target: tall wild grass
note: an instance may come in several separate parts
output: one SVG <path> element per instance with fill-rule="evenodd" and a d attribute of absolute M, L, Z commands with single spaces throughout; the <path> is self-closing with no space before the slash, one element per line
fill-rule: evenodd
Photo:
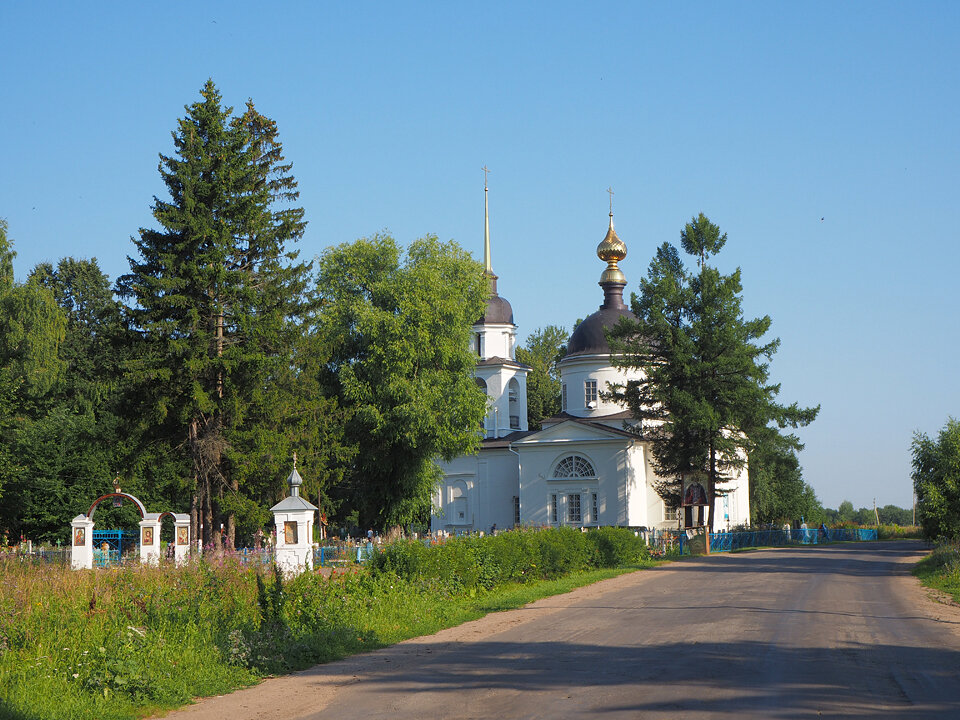
<path fill-rule="evenodd" d="M 564 530 L 510 532 L 492 538 L 452 540 L 439 548 L 404 542 L 390 547 L 367 567 L 326 578 L 315 571 L 286 579 L 270 568 L 264 576 L 227 559 L 213 563 L 201 560 L 180 568 L 135 566 L 82 572 L 54 566 L 37 567 L 11 558 L 0 559 L 0 719 L 37 720 L 44 718 L 133 718 L 153 710 L 181 706 L 195 697 L 225 693 L 271 674 L 279 674 L 436 631 L 479 616 L 485 611 L 535 599 L 539 582 L 590 569 L 645 562 L 645 546 L 628 531 L 608 529 L 585 534 Z M 565 587 L 557 584 L 542 589 L 543 596 L 601 576 L 596 573 Z"/>

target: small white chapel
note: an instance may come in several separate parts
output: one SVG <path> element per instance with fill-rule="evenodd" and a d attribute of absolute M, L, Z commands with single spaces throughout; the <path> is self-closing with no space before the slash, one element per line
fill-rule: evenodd
<path fill-rule="evenodd" d="M 603 304 L 575 328 L 559 367 L 562 386 L 561 414 L 543 420 L 540 431 L 527 430 L 526 379 L 530 368 L 515 360 L 517 329 L 511 304 L 499 294 L 491 262 L 487 189 L 485 185 L 484 260 L 491 291 L 484 315 L 473 327 L 473 348 L 477 355 L 476 381 L 489 397 L 480 452 L 441 464 L 443 479 L 435 495 L 431 529 L 452 534 L 523 526 L 614 526 L 654 529 L 677 529 L 682 519 L 678 508 L 668 507 L 654 489 L 657 479 L 651 466 L 648 443 L 627 429 L 633 422 L 628 410 L 604 398 L 608 383 L 622 383 L 638 372 L 613 367 L 605 332 L 623 315 L 634 317 L 622 298 L 627 279 L 617 264 L 626 257 L 627 249 L 614 230 L 612 206 L 606 235 L 597 247 L 597 256 L 606 264 L 599 281 L 603 294 Z M 735 480 L 725 486 L 726 494 L 715 499 L 714 530 L 719 531 L 749 522 L 749 491 L 746 467 Z"/>

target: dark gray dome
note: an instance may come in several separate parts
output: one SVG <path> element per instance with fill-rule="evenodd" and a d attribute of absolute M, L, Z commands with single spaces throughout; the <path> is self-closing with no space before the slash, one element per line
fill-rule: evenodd
<path fill-rule="evenodd" d="M 597 354 L 610 354 L 610 348 L 605 335 L 605 330 L 614 326 L 622 316 L 635 320 L 636 316 L 624 305 L 618 307 L 602 308 L 589 316 L 579 324 L 568 342 L 566 358 L 576 355 Z"/>
<path fill-rule="evenodd" d="M 494 293 L 487 301 L 486 309 L 484 315 L 476 324 L 514 324 L 514 318 L 511 304 L 504 298 Z"/>

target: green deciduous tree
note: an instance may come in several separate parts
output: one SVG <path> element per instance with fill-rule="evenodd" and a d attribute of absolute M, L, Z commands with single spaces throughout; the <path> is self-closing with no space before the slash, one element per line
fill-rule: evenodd
<path fill-rule="evenodd" d="M 59 357 L 60 347 L 64 338 L 66 319 L 49 290 L 33 280 L 23 283 L 15 283 L 13 268 L 15 253 L 7 232 L 7 223 L 0 218 L 0 497 L 0 528 L 16 537 L 25 530 L 31 532 L 35 529 L 25 525 L 29 520 L 21 510 L 29 501 L 28 493 L 37 480 L 28 457 L 24 456 L 25 441 L 44 417 L 50 405 L 51 393 L 63 377 L 64 364 Z"/>
<path fill-rule="evenodd" d="M 64 370 L 45 396 L 39 410 L 29 423 L 23 423 L 15 446 L 22 472 L 16 485 L 17 513 L 26 533 L 34 539 L 53 539 L 65 536 L 67 524 L 72 517 L 85 510 L 94 498 L 108 488 L 122 454 L 116 410 L 117 377 L 120 365 L 116 340 L 120 332 L 119 307 L 110 290 L 109 280 L 100 270 L 96 261 L 65 258 L 54 268 L 50 263 L 41 263 L 31 272 L 28 282 L 49 291 L 66 321 L 65 334 L 58 347 L 58 356 Z"/>
<path fill-rule="evenodd" d="M 426 520 L 439 473 L 435 460 L 471 452 L 479 446 L 478 428 L 484 416 L 486 399 L 473 380 L 476 357 L 470 350 L 470 327 L 483 312 L 488 289 L 480 265 L 454 243 L 427 237 L 411 244 L 405 254 L 390 236 L 379 235 L 329 249 L 319 260 L 318 289 L 323 303 L 318 325 L 318 338 L 324 357 L 321 381 L 347 415 L 344 443 L 353 450 L 353 459 L 344 475 L 345 504 L 343 514 L 355 508 L 363 525 L 385 526 Z"/>
<path fill-rule="evenodd" d="M 742 288 L 739 269 L 726 276 L 706 263 L 724 247 L 727 237 L 701 213 L 680 232 L 683 249 L 698 259 L 699 271 L 688 272 L 675 248 L 666 243 L 658 249 L 639 291 L 632 299 L 632 310 L 638 320 L 622 319 L 609 335 L 616 364 L 642 371 L 642 378 L 614 388 L 611 396 L 626 404 L 640 423 L 636 430 L 651 441 L 653 466 L 663 481 L 657 489 L 668 503 L 677 504 L 683 477 L 703 478 L 710 507 L 707 526 L 713 530 L 714 499 L 745 464 L 751 445 L 751 432 L 772 423 L 782 428 L 812 422 L 819 409 L 780 405 L 775 401 L 780 386 L 769 382 L 768 363 L 778 348 L 779 340 L 762 341 L 771 324 L 769 317 L 746 320 L 742 313 Z"/>
<path fill-rule="evenodd" d="M 919 432 L 915 433 L 912 444 L 912 475 L 917 505 L 917 519 L 925 537 L 936 542 L 960 540 L 960 421 L 950 417 L 935 439 Z"/>
<path fill-rule="evenodd" d="M 523 346 L 516 349 L 517 360 L 531 367 L 527 380 L 527 397 L 528 427 L 532 430 L 539 430 L 543 419 L 558 414 L 561 409 L 561 384 L 559 375 L 558 364 L 566 352 L 566 345 L 569 335 L 565 329 L 553 325 L 549 325 L 530 334 Z"/>
<path fill-rule="evenodd" d="M 241 485 L 258 472 L 256 458 L 278 457 L 285 448 L 278 434 L 284 423 L 271 415 L 272 409 L 290 406 L 276 403 L 274 379 L 286 372 L 302 332 L 308 265 L 298 262 L 290 246 L 300 238 L 305 226 L 302 209 L 283 205 L 297 199 L 296 183 L 283 157 L 275 123 L 259 114 L 249 102 L 244 113 L 234 118 L 211 80 L 206 82 L 199 101 L 188 106 L 173 135 L 175 155 L 160 157 L 159 171 L 171 199 L 154 199 L 153 214 L 160 229 L 141 229 L 135 243 L 138 257 L 130 259 L 131 272 L 118 280 L 118 292 L 131 303 L 127 310 L 131 329 L 139 335 L 125 375 L 133 391 L 130 406 L 142 420 L 139 432 L 145 443 L 180 455 L 192 493 L 191 510 L 195 525 L 202 522 L 205 542 L 220 540 L 212 530 L 225 521 L 229 538 L 234 540 L 234 511 L 244 505 Z"/>

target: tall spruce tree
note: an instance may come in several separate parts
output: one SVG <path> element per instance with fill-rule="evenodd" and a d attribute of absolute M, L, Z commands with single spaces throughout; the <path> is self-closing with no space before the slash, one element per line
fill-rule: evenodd
<path fill-rule="evenodd" d="M 613 388 L 612 396 L 627 404 L 640 423 L 637 430 L 651 441 L 654 468 L 663 481 L 656 489 L 669 504 L 678 505 L 683 479 L 692 477 L 704 480 L 709 504 L 708 527 L 712 532 L 714 521 L 714 498 L 725 493 L 722 485 L 735 477 L 745 464 L 754 430 L 775 422 L 780 428 L 811 423 L 819 409 L 780 405 L 776 401 L 779 385 L 769 383 L 768 363 L 778 348 L 779 340 L 762 341 L 771 324 L 769 317 L 746 320 L 742 313 L 740 270 L 725 276 L 706 262 L 722 249 L 728 237 L 702 213 L 685 226 L 680 239 L 685 251 L 698 259 L 699 271 L 687 271 L 676 249 L 667 243 L 659 248 L 639 291 L 632 299 L 632 310 L 638 320 L 622 319 L 611 332 L 611 347 L 618 366 L 642 370 L 642 378 Z"/>
<path fill-rule="evenodd" d="M 234 541 L 235 523 L 231 509 L 243 505 L 240 483 L 252 474 L 252 457 L 280 449 L 273 434 L 250 434 L 250 421 L 271 411 L 265 399 L 273 376 L 287 368 L 299 333 L 308 269 L 290 246 L 301 237 L 305 227 L 302 208 L 280 206 L 295 201 L 298 195 L 290 164 L 285 164 L 275 122 L 259 114 L 250 102 L 242 115 L 231 118 L 232 108 L 224 107 L 213 81 L 207 82 L 173 134 L 175 155 L 160 155 L 159 171 L 171 199 L 155 198 L 152 210 L 159 229 L 142 228 L 134 240 L 139 258 L 129 258 L 131 272 L 118 280 L 118 293 L 131 302 L 127 310 L 130 326 L 139 336 L 134 356 L 126 366 L 143 437 L 179 452 L 192 490 L 190 509 L 194 529 L 203 524 L 203 542 L 220 542 L 215 529 L 225 522 L 227 536 Z"/>

